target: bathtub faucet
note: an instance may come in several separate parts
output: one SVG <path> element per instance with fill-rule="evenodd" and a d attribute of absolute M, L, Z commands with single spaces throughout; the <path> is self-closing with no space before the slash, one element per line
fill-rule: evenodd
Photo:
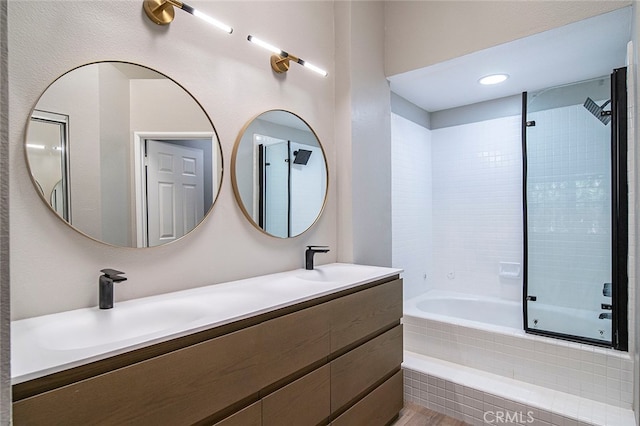
<path fill-rule="evenodd" d="M 305 270 L 314 270 L 314 253 L 325 253 L 329 252 L 328 246 L 307 246 L 307 250 L 305 252 Z"/>

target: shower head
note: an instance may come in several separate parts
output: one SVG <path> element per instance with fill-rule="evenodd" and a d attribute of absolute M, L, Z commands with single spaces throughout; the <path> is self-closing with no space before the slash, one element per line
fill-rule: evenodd
<path fill-rule="evenodd" d="M 608 99 L 601 107 L 590 98 L 588 96 L 583 105 L 583 106 L 605 125 L 609 124 L 611 120 L 611 111 L 604 111 L 604 108 L 611 102 Z"/>
<path fill-rule="evenodd" d="M 297 164 L 306 165 L 312 152 L 313 151 L 303 149 L 299 149 L 299 150 L 294 151 L 294 162 L 292 163 Z"/>

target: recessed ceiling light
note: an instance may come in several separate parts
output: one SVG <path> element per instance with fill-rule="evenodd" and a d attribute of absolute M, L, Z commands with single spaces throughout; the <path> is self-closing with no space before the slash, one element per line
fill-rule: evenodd
<path fill-rule="evenodd" d="M 479 80 L 479 83 L 485 85 L 491 85 L 500 83 L 505 81 L 509 76 L 506 74 L 493 74 L 484 77 Z"/>

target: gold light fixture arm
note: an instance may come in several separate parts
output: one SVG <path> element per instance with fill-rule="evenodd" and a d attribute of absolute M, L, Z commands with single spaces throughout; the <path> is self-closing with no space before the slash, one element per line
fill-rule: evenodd
<path fill-rule="evenodd" d="M 147 16 L 155 23 L 159 25 L 166 25 L 172 22 L 175 16 L 174 6 L 182 8 L 182 3 L 174 0 L 144 0 L 143 4 L 143 8 Z"/>
<path fill-rule="evenodd" d="M 199 18 L 220 29 L 230 34 L 234 31 L 231 27 L 192 7 L 178 0 L 143 0 L 143 9 L 150 20 L 159 25 L 167 25 L 173 21 L 175 14 L 174 7 L 176 7 Z"/>
<path fill-rule="evenodd" d="M 290 65 L 290 61 L 298 62 L 299 64 L 300 59 L 290 54 L 283 52 L 286 56 L 276 54 L 272 55 L 270 60 L 272 68 L 275 72 L 280 73 L 284 73 L 288 71 Z"/>

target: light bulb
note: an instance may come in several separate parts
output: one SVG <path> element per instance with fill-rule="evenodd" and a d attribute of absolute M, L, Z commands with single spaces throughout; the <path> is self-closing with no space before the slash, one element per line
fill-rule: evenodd
<path fill-rule="evenodd" d="M 276 54 L 280 55 L 284 54 L 282 50 L 264 41 L 251 35 L 249 35 L 247 39 L 251 42 L 256 44 Z"/>
<path fill-rule="evenodd" d="M 508 75 L 506 74 L 493 74 L 481 78 L 480 80 L 479 78 L 479 83 L 485 85 L 491 85 L 498 84 L 505 81 L 508 77 Z"/>

